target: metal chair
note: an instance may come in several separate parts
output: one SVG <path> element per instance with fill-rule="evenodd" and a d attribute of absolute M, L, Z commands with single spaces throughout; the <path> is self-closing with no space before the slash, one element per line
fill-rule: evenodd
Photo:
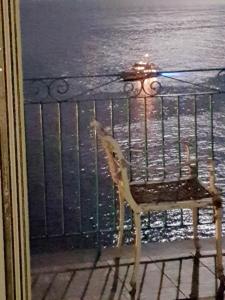
<path fill-rule="evenodd" d="M 215 186 L 215 180 L 213 163 L 210 164 L 210 170 L 209 174 L 210 178 L 208 187 L 204 186 L 200 181 L 196 173 L 196 167 L 190 163 L 190 176 L 173 181 L 147 182 L 129 182 L 127 168 L 127 162 L 123 155 L 120 147 L 118 143 L 102 126 L 99 122 L 93 121 L 91 125 L 94 127 L 106 154 L 108 164 L 112 179 L 118 189 L 119 207 L 119 233 L 117 246 L 120 250 L 123 241 L 124 225 L 124 206 L 126 201 L 133 213 L 135 229 L 135 258 L 133 271 L 130 283 L 132 288 L 132 293 L 135 293 L 141 250 L 141 214 L 156 211 L 161 211 L 175 209 L 182 209 L 187 208 L 192 209 L 193 217 L 193 227 L 194 243 L 197 253 L 200 249 L 197 231 L 198 217 L 197 212 L 198 208 L 213 207 L 214 211 L 216 230 L 216 247 L 217 255 L 216 264 L 217 276 L 220 280 L 224 278 L 223 274 L 222 255 L 222 241 L 221 237 L 222 225 L 222 205 L 220 196 Z"/>

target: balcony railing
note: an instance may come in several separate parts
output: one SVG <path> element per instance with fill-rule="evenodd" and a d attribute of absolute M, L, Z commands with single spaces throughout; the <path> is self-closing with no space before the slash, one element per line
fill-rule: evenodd
<path fill-rule="evenodd" d="M 137 166 L 129 166 L 130 180 L 152 180 L 184 176 L 188 170 L 185 164 L 185 144 L 189 145 L 192 159 L 196 161 L 199 176 L 207 183 L 207 159 L 214 158 L 216 167 L 217 184 L 223 190 L 225 186 L 225 165 L 224 161 L 225 145 L 225 93 L 214 90 L 182 93 L 152 95 L 139 93 L 136 85 L 122 87 L 116 77 L 102 84 L 96 83 L 98 93 L 91 86 L 85 94 L 78 88 L 77 78 L 45 78 L 25 81 L 25 105 L 30 221 L 31 246 L 33 250 L 63 247 L 80 247 L 113 244 L 116 230 L 116 192 L 109 176 L 105 161 L 94 132 L 90 128 L 91 120 L 96 119 L 103 123 L 120 143 L 128 160 Z M 190 210 L 176 210 L 162 213 L 153 213 L 143 220 L 143 241 L 170 240 L 192 236 Z M 202 236 L 211 236 L 213 231 L 213 212 L 207 209 L 199 211 L 199 227 Z M 132 217 L 127 209 L 125 226 L 127 242 L 132 238 Z"/>

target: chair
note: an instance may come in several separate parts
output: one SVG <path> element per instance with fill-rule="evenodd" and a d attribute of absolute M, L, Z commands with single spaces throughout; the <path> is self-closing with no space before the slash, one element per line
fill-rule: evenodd
<path fill-rule="evenodd" d="M 221 238 L 222 224 L 222 205 L 220 196 L 215 186 L 215 180 L 213 163 L 210 164 L 210 174 L 209 187 L 205 187 L 198 178 L 195 166 L 189 160 L 190 176 L 171 181 L 151 182 L 129 182 L 127 168 L 127 162 L 123 155 L 120 147 L 118 143 L 102 126 L 99 122 L 93 121 L 91 125 L 95 128 L 98 137 L 106 154 L 108 164 L 112 179 L 118 189 L 119 207 L 119 233 L 117 246 L 120 250 L 122 244 L 124 229 L 124 206 L 126 201 L 133 213 L 135 229 L 135 256 L 133 272 L 130 283 L 132 288 L 132 291 L 135 295 L 141 249 L 141 221 L 140 217 L 142 213 L 175 209 L 180 209 L 187 208 L 192 209 L 193 221 L 193 227 L 194 243 L 197 253 L 200 249 L 197 232 L 198 216 L 197 212 L 198 208 L 213 207 L 214 211 L 216 230 L 216 249 L 217 253 L 216 262 L 217 277 L 221 280 L 224 279 L 223 273 L 222 256 L 222 242 Z"/>

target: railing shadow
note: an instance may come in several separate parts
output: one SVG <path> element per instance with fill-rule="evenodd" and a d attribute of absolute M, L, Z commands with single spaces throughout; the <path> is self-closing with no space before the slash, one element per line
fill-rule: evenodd
<path fill-rule="evenodd" d="M 224 284 L 222 280 L 218 288 L 214 269 L 210 266 L 204 265 L 201 261 L 201 257 L 199 253 L 195 253 L 195 255 L 171 259 L 164 259 L 156 261 L 149 261 L 141 262 L 141 269 L 138 288 L 135 294 L 131 292 L 131 288 L 129 284 L 130 278 L 132 272 L 133 264 L 117 258 L 113 261 L 106 263 L 101 262 L 98 255 L 92 265 L 87 267 L 86 266 L 61 272 L 44 273 L 34 274 L 32 282 L 33 300 L 46 299 L 74 299 L 123 300 L 140 300 L 144 299 L 153 300 L 186 300 L 209 299 L 221 300 L 224 299 Z M 203 297 L 202 292 L 202 286 L 200 289 L 200 284 L 214 286 L 214 296 L 212 291 L 208 297 Z M 200 281 L 200 270 L 203 272 L 209 272 L 211 282 L 206 282 Z M 63 279 L 70 272 L 67 282 L 64 280 L 63 284 L 59 284 L 59 277 Z M 212 260 L 213 256 L 206 256 Z M 189 270 L 185 270 L 185 263 Z M 207 294 L 206 290 L 203 295 Z"/>
<path fill-rule="evenodd" d="M 176 298 L 176 300 L 195 300 L 199 299 L 199 276 L 200 258 L 200 253 L 198 252 L 196 252 L 193 258 L 193 266 L 192 273 L 191 290 L 190 297 L 188 298 Z"/>

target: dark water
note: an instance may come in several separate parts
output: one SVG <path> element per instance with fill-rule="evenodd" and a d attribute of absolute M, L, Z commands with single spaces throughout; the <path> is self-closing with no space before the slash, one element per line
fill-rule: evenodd
<path fill-rule="evenodd" d="M 49 0 L 41 1 L 23 0 L 21 4 L 22 20 L 23 54 L 24 77 L 64 76 L 86 74 L 97 74 L 123 71 L 136 61 L 142 59 L 145 53 L 162 69 L 197 68 L 202 67 L 221 67 L 225 65 L 225 18 L 225 1 L 150 1 L 146 0 L 134 1 L 125 0 L 121 1 L 101 0 L 68 1 Z M 96 201 L 95 161 L 93 143 L 93 134 L 89 126 L 90 121 L 93 116 L 93 102 L 80 104 L 80 145 L 79 166 L 77 161 L 76 112 L 73 104 L 65 103 L 60 105 L 61 119 L 59 124 L 59 108 L 54 104 L 44 105 L 42 112 L 44 116 L 41 123 L 40 107 L 26 105 L 29 187 L 30 195 L 31 236 L 70 234 L 80 231 L 80 226 L 87 232 L 96 229 L 97 212 L 100 214 L 100 229 L 112 230 L 114 219 L 114 206 L 110 179 L 105 180 L 106 170 L 101 154 L 99 158 L 99 202 Z M 150 179 L 162 176 L 162 126 L 160 118 L 161 108 L 159 99 L 148 99 L 147 108 L 147 123 L 148 129 L 147 138 Z M 137 169 L 133 171 L 134 179 L 143 179 L 146 175 L 143 169 L 145 162 L 143 157 L 146 146 L 144 132 L 145 125 L 144 98 L 130 100 L 131 142 L 131 149 L 140 150 L 132 155 L 132 161 L 137 164 Z M 172 240 L 178 237 L 184 238 L 192 234 L 190 227 L 177 229 L 182 221 L 186 226 L 192 220 L 189 210 L 184 210 L 183 217 L 179 210 L 168 213 L 166 224 L 178 225 L 176 229 L 159 229 L 165 222 L 165 214 L 151 216 L 151 231 L 148 227 L 149 219 L 143 220 L 147 228 L 144 232 L 143 240 Z M 169 176 L 174 174 L 178 161 L 178 140 L 177 97 L 165 99 L 164 105 L 165 115 L 165 146 L 166 172 Z M 199 167 L 201 177 L 206 180 L 207 169 L 206 160 L 210 154 L 211 140 L 209 97 L 198 97 L 198 141 L 200 162 Z M 224 187 L 225 168 L 224 164 L 225 124 L 224 96 L 216 96 L 214 103 L 214 113 L 215 155 L 219 186 Z M 121 86 L 117 84 L 96 92 L 100 95 L 103 90 L 106 96 L 110 91 L 114 98 L 114 131 L 128 158 L 128 127 L 127 100 L 117 100 Z M 192 146 L 193 157 L 195 148 L 194 98 L 181 97 L 181 130 L 181 142 L 189 142 Z M 183 75 L 179 78 L 216 86 L 223 88 L 223 82 L 218 82 L 215 78 L 216 73 L 201 73 Z M 110 101 L 107 95 L 107 100 L 97 105 L 98 117 L 108 127 L 111 121 Z M 214 227 L 205 223 L 212 221 L 212 213 L 203 211 L 201 215 L 201 236 L 211 236 Z M 76 80 L 73 84 L 73 93 L 78 94 L 100 82 L 99 80 Z M 163 84 L 167 92 L 186 92 L 186 85 L 163 80 Z M 44 179 L 43 152 L 41 125 L 46 129 L 45 151 L 47 166 Z M 128 213 L 126 220 L 126 229 L 131 227 L 131 219 Z M 45 96 L 36 95 L 37 99 L 45 101 Z M 78 166 L 80 170 L 80 183 L 77 182 Z M 62 134 L 62 144 L 59 143 L 59 133 Z M 59 163 L 63 164 L 62 172 Z M 192 92 L 197 90 L 192 87 Z"/>
<path fill-rule="evenodd" d="M 220 67 L 225 65 L 224 51 L 225 47 L 225 4 L 223 0 L 205 1 L 201 0 L 171 0 L 167 1 L 145 0 L 136 1 L 132 0 L 81 0 L 68 0 L 64 1 L 54 0 L 21 0 L 24 73 L 25 77 L 51 76 L 106 73 L 124 70 L 136 61 L 141 59 L 145 53 L 149 53 L 150 59 L 162 69 L 172 69 L 206 67 Z"/>

